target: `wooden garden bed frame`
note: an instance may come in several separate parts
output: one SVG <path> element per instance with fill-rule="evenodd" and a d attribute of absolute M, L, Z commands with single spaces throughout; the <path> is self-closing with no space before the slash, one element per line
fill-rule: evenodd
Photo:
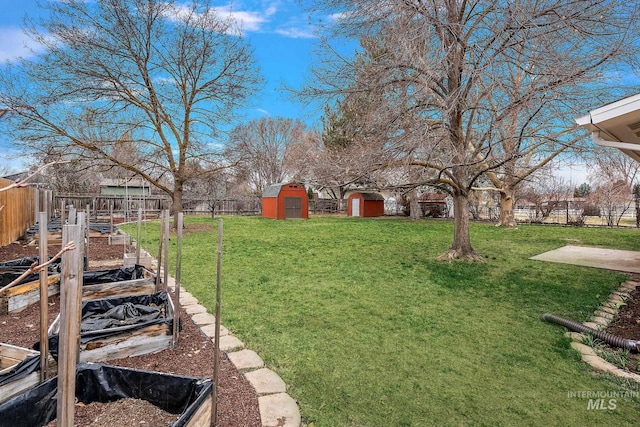
<path fill-rule="evenodd" d="M 212 423 L 213 391 L 213 381 L 205 378 L 179 376 L 151 371 L 145 371 L 100 364 L 84 364 L 78 366 L 76 373 L 76 381 L 82 383 L 81 392 L 76 394 L 77 400 L 85 404 L 96 402 L 106 403 L 128 397 L 147 401 L 165 410 L 174 405 L 184 406 L 177 421 L 169 426 L 198 427 L 210 427 Z M 31 424 L 36 423 L 40 425 L 57 418 L 55 408 L 56 402 L 49 398 L 56 389 L 60 377 L 55 377 L 22 393 L 20 397 L 0 404 L 0 426 L 9 426 L 22 425 L 27 417 Z M 131 414 L 131 419 L 134 423 L 136 414 Z M 180 401 L 174 401 L 177 393 Z M 166 383 L 172 386 L 167 388 Z"/>
<path fill-rule="evenodd" d="M 88 300 L 128 296 L 151 294 L 156 292 L 156 275 L 150 270 L 144 268 L 143 271 L 144 278 L 121 281 L 90 285 L 83 285 L 82 290 L 82 301 Z"/>
<path fill-rule="evenodd" d="M 168 322 L 163 322 L 135 328 L 126 327 L 115 327 L 98 331 L 92 331 L 92 334 L 104 333 L 104 337 L 92 339 L 82 343 L 85 333 L 81 333 L 81 342 L 79 348 L 79 362 L 99 362 L 154 353 L 170 348 L 173 344 L 173 326 Z M 174 316 L 175 308 L 170 296 L 167 300 L 167 308 L 164 319 L 173 319 L 172 323 L 178 321 Z M 60 315 L 58 315 L 48 330 L 48 336 L 58 335 L 60 327 Z"/>
<path fill-rule="evenodd" d="M 30 305 L 40 300 L 40 288 L 39 279 L 17 285 L 3 291 L 0 295 L 0 314 L 7 314 L 22 311 Z M 47 280 L 48 296 L 60 294 L 60 274 L 49 274 Z"/>
<path fill-rule="evenodd" d="M 4 343 L 0 343 L 0 375 L 8 373 L 17 365 L 32 356 L 39 356 L 40 352 Z M 0 386 L 0 402 L 7 400 L 13 396 L 21 393 L 26 390 L 31 388 L 39 383 L 39 369 L 25 376 L 12 381 Z"/>

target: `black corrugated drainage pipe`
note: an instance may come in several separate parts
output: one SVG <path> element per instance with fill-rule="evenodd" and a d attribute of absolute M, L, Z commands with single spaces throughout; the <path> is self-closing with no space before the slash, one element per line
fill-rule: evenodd
<path fill-rule="evenodd" d="M 559 324 L 573 331 L 590 334 L 613 346 L 627 349 L 633 352 L 638 352 L 640 349 L 640 344 L 638 341 L 622 338 L 606 332 L 596 330 L 575 321 L 549 313 L 545 313 L 542 317 L 543 320 Z"/>

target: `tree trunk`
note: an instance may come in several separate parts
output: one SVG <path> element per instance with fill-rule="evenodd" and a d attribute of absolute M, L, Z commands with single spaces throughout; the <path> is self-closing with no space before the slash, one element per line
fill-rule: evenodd
<path fill-rule="evenodd" d="M 338 213 L 342 213 L 346 208 L 344 205 L 346 190 L 347 189 L 343 187 L 339 187 L 339 191 L 338 208 Z"/>
<path fill-rule="evenodd" d="M 438 260 L 444 260 L 451 261 L 456 260 L 479 261 L 485 260 L 479 255 L 475 251 L 472 247 L 470 242 L 469 221 L 469 201 L 466 195 L 456 191 L 453 196 L 454 212 L 454 240 L 448 252 L 438 257 Z"/>
<path fill-rule="evenodd" d="M 417 220 L 421 218 L 421 214 L 422 214 L 420 206 L 418 202 L 417 192 L 415 189 L 410 192 L 409 196 L 410 208 L 410 218 L 413 220 Z"/>
<path fill-rule="evenodd" d="M 171 214 L 175 218 L 172 226 L 175 230 L 177 227 L 177 215 L 179 212 L 183 212 L 183 181 L 176 179 L 174 186 L 174 190 L 172 195 L 172 199 Z"/>
<path fill-rule="evenodd" d="M 513 208 L 514 204 L 514 199 L 512 191 L 505 191 L 500 193 L 500 216 L 499 221 L 497 225 L 505 227 L 517 227 L 517 223 L 515 219 Z"/>

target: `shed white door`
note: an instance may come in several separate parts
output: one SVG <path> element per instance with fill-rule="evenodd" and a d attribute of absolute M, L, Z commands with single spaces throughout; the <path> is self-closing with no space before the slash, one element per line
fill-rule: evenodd
<path fill-rule="evenodd" d="M 359 217 L 360 215 L 360 199 L 356 197 L 352 199 L 351 208 L 351 216 L 354 216 Z"/>

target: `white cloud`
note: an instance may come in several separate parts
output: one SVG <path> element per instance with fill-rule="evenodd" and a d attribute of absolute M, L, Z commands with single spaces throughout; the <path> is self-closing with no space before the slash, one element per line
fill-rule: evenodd
<path fill-rule="evenodd" d="M 286 37 L 293 38 L 316 38 L 316 36 L 310 29 L 302 28 L 291 27 L 287 28 L 281 28 L 276 30 L 275 32 Z"/>
<path fill-rule="evenodd" d="M 262 30 L 263 24 L 268 23 L 273 15 L 277 12 L 277 8 L 275 6 L 271 6 L 262 11 L 234 10 L 231 5 L 216 8 L 216 13 L 221 19 L 232 18 L 243 31 L 254 32 Z"/>
<path fill-rule="evenodd" d="M 267 116 L 270 116 L 270 114 L 267 110 L 259 108 L 254 109 L 258 112 L 263 114 Z"/>
<path fill-rule="evenodd" d="M 239 32 L 258 32 L 264 30 L 264 25 L 270 22 L 272 17 L 279 10 L 273 5 L 259 11 L 243 10 L 235 9 L 231 3 L 226 5 L 214 6 L 212 10 L 216 17 L 222 21 L 225 21 L 230 18 L 234 23 L 228 31 L 229 34 L 236 34 Z M 186 4 L 176 4 L 171 14 L 167 13 L 168 17 L 180 20 L 184 20 L 191 12 L 191 6 Z"/>
<path fill-rule="evenodd" d="M 229 34 L 237 34 L 241 32 L 250 33 L 266 33 L 270 32 L 291 38 L 316 38 L 313 28 L 301 18 L 293 16 L 289 16 L 285 10 L 280 10 L 274 3 L 262 8 L 255 5 L 252 11 L 251 6 L 235 6 L 229 3 L 225 5 L 214 6 L 213 11 L 218 19 L 224 21 L 230 18 L 234 23 L 228 31 Z M 173 18 L 178 19 L 184 19 L 190 12 L 190 6 L 183 4 L 177 4 L 172 14 Z"/>
<path fill-rule="evenodd" d="M 338 12 L 340 13 L 329 14 L 326 19 L 330 22 L 334 22 L 340 20 L 349 18 L 352 16 L 352 12 Z"/>
<path fill-rule="evenodd" d="M 31 58 L 37 53 L 43 50 L 43 47 L 34 42 L 25 35 L 21 29 L 14 27 L 0 27 L 0 36 L 1 40 L 0 47 L 0 62 L 17 59 L 18 57 Z M 29 49 L 30 46 L 32 50 Z"/>

